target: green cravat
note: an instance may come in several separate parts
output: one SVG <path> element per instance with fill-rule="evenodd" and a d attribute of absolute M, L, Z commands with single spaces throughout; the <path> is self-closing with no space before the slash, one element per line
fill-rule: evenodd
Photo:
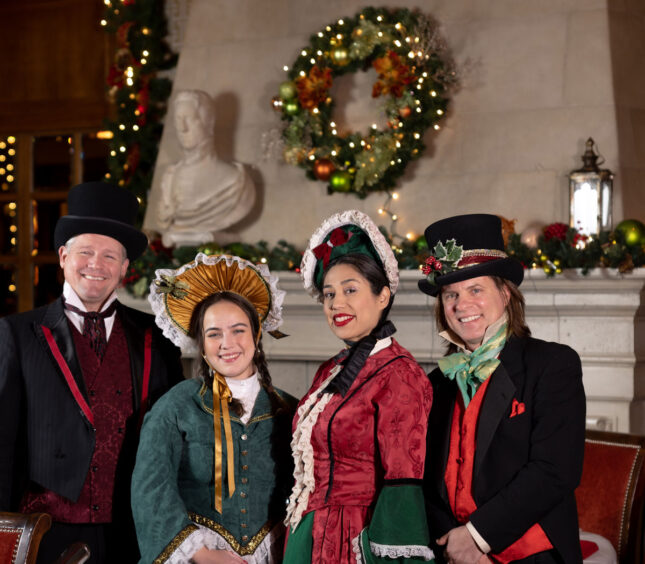
<path fill-rule="evenodd" d="M 462 394 L 466 408 L 479 387 L 495 370 L 500 362 L 497 357 L 505 345 L 507 324 L 505 322 L 496 334 L 470 354 L 459 352 L 444 357 L 437 362 L 442 373 L 451 380 L 455 380 Z"/>

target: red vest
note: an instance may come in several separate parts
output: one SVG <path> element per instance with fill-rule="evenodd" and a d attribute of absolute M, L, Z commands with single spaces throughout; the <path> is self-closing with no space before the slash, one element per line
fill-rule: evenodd
<path fill-rule="evenodd" d="M 73 502 L 49 490 L 43 490 L 32 484 L 22 500 L 20 511 L 25 513 L 38 512 L 48 512 L 55 521 L 71 523 L 108 523 L 112 521 L 112 502 L 117 464 L 125 434 L 126 422 L 133 412 L 133 393 L 129 353 L 122 325 L 117 315 L 108 343 L 103 362 L 99 361 L 88 340 L 69 322 L 77 356 L 83 376 L 95 425 L 95 446 L 89 470 L 78 501 Z"/>
<path fill-rule="evenodd" d="M 454 407 L 451 429 L 449 455 L 444 477 L 446 485 L 451 508 L 458 522 L 464 524 L 468 522 L 471 514 L 478 508 L 472 494 L 473 467 L 476 448 L 476 435 L 478 419 L 481 407 L 490 379 L 489 377 L 478 389 L 466 409 L 460 392 Z M 539 524 L 535 524 L 519 539 L 498 554 L 487 554 L 493 561 L 503 564 L 524 558 L 543 551 L 554 548 Z"/>

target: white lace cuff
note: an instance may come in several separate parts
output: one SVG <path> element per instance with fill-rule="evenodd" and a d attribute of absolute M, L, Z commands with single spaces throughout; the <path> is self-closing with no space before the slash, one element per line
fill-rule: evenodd
<path fill-rule="evenodd" d="M 189 535 L 166 560 L 166 564 L 192 564 L 192 558 L 200 549 L 205 547 L 210 550 L 225 550 L 236 553 L 230 544 L 219 533 L 197 524 L 198 529 Z M 241 555 L 248 564 L 276 564 L 281 561 L 282 547 L 284 528 L 282 524 L 278 524 L 268 533 L 252 554 Z"/>

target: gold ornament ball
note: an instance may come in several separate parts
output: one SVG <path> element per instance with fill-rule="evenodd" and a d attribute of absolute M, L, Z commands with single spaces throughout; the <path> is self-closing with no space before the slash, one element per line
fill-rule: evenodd
<path fill-rule="evenodd" d="M 625 243 L 628 247 L 633 247 L 645 244 L 645 226 L 641 221 L 633 219 L 627 219 L 620 222 L 615 229 L 623 235 Z"/>
<path fill-rule="evenodd" d="M 324 158 L 315 160 L 313 170 L 315 175 L 319 180 L 326 181 L 330 178 L 335 169 L 334 165 L 331 160 Z"/>
<path fill-rule="evenodd" d="M 294 83 L 290 81 L 284 81 L 279 86 L 279 95 L 282 100 L 292 100 L 296 95 L 297 91 L 296 87 Z"/>
<path fill-rule="evenodd" d="M 333 191 L 338 192 L 346 192 L 350 191 L 352 183 L 352 179 L 350 174 L 345 171 L 337 171 L 331 174 L 330 180 L 330 184 Z"/>
<path fill-rule="evenodd" d="M 293 100 L 291 100 L 284 103 L 283 102 L 283 107 L 284 113 L 291 116 L 296 115 L 299 111 L 299 106 L 297 102 Z"/>
<path fill-rule="evenodd" d="M 342 46 L 340 46 L 332 50 L 331 56 L 333 61 L 339 66 L 346 66 L 349 62 L 349 52 L 347 48 Z"/>

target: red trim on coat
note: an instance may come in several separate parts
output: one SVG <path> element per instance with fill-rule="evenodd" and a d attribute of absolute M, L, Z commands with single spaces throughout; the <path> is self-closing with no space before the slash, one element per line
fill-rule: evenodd
<path fill-rule="evenodd" d="M 149 384 L 151 368 L 151 353 L 152 333 L 152 329 L 148 328 L 145 333 L 144 340 L 144 360 L 143 371 L 142 388 L 140 408 L 139 427 L 140 428 L 143 422 L 143 418 L 148 408 L 148 402 Z"/>
<path fill-rule="evenodd" d="M 91 410 L 85 399 L 81 393 L 68 365 L 65 360 L 49 328 L 43 325 L 41 325 L 44 334 L 51 351 L 60 368 L 71 391 L 75 400 L 88 421 L 94 426 L 94 418 Z"/>

